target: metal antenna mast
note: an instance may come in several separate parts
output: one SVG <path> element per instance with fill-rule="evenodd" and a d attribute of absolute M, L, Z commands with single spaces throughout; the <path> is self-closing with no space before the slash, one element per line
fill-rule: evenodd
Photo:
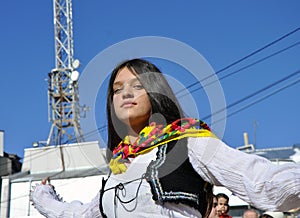
<path fill-rule="evenodd" d="M 76 70 L 79 66 L 79 60 L 74 60 L 72 19 L 72 0 L 53 0 L 54 13 L 55 43 L 56 67 L 49 74 L 48 101 L 48 116 L 49 120 L 52 124 L 47 142 L 47 146 L 52 144 L 59 145 L 64 144 L 70 141 L 80 142 L 84 141 L 80 125 L 80 108 L 79 104 L 78 81 L 79 74 Z"/>

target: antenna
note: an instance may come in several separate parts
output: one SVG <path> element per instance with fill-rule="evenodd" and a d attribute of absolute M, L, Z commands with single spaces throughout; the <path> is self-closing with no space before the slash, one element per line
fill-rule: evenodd
<path fill-rule="evenodd" d="M 76 142 L 80 142 L 84 141 L 80 125 L 80 111 L 78 87 L 79 72 L 75 70 L 80 66 L 79 60 L 74 60 L 72 18 L 72 0 L 53 0 L 54 16 L 55 44 L 56 66 L 48 75 L 49 76 L 48 93 L 48 120 L 52 123 L 48 139 L 46 144 L 49 145 L 53 144 L 58 145 L 64 144 L 71 140 L 73 141 L 76 136 Z"/>

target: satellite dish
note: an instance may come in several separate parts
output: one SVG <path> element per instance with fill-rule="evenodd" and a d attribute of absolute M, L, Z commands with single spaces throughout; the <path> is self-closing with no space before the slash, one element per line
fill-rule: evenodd
<path fill-rule="evenodd" d="M 80 66 L 80 61 L 77 59 L 75 59 L 72 64 L 72 66 L 75 70 L 76 69 Z"/>
<path fill-rule="evenodd" d="M 73 71 L 72 70 L 71 75 L 70 77 L 72 81 L 77 81 L 79 77 L 79 72 L 77 71 Z"/>

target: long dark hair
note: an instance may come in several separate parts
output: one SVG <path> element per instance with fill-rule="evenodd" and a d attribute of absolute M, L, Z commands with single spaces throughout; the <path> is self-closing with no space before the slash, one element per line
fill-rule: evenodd
<path fill-rule="evenodd" d="M 127 130 L 125 125 L 117 118 L 113 106 L 113 84 L 116 77 L 119 71 L 126 67 L 134 74 L 136 75 L 142 84 L 148 95 L 151 105 L 151 121 L 154 121 L 158 123 L 169 123 L 173 121 L 182 117 L 183 113 L 181 108 L 174 93 L 169 85 L 167 81 L 159 69 L 153 64 L 145 60 L 141 59 L 131 59 L 133 60 L 128 60 L 121 63 L 113 70 L 110 79 L 108 87 L 107 98 L 107 104 L 106 111 L 107 109 L 108 132 L 108 147 L 107 158 L 109 162 L 111 156 L 111 152 L 127 134 Z"/>

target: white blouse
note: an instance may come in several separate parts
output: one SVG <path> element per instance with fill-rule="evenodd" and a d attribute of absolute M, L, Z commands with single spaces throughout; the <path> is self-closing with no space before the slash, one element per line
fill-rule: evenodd
<path fill-rule="evenodd" d="M 221 141 L 217 139 L 208 137 L 188 138 L 188 156 L 191 163 L 197 173 L 205 180 L 213 184 L 226 187 L 238 197 L 259 209 L 264 210 L 272 210 L 286 211 L 300 206 L 300 165 L 289 163 L 282 165 L 276 165 L 264 158 L 251 154 L 247 154 L 232 148 L 226 145 Z M 153 201 L 150 186 L 143 176 L 151 160 L 155 160 L 157 149 L 154 149 L 150 152 L 132 159 L 126 172 L 122 174 L 111 175 L 105 186 L 103 198 L 103 209 L 107 217 L 195 217 L 201 217 L 201 214 L 195 209 L 184 204 L 166 203 L 162 205 Z M 31 194 L 31 199 L 36 209 L 42 214 L 48 217 L 101 217 L 99 209 L 99 193 L 89 204 L 82 204 L 77 201 L 70 203 L 60 201 L 52 187 L 48 185 L 38 185 Z"/>

